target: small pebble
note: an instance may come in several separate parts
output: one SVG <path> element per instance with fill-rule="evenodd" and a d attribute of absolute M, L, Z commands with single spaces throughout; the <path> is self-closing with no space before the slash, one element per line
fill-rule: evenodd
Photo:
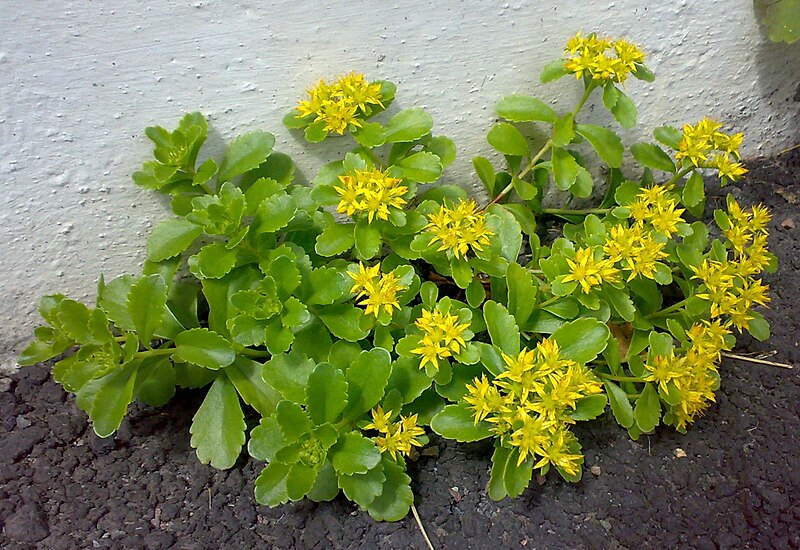
<path fill-rule="evenodd" d="M 11 386 L 11 382 L 12 382 L 10 378 L 0 378 L 0 392 L 5 392 L 10 390 Z"/>
<path fill-rule="evenodd" d="M 683 458 L 687 457 L 687 456 L 686 452 L 682 449 L 680 448 L 676 448 L 674 452 L 675 457 L 678 458 Z"/>
<path fill-rule="evenodd" d="M 795 223 L 793 219 L 792 218 L 788 218 L 782 222 L 781 225 L 784 229 L 788 229 L 790 230 L 795 228 Z"/>
<path fill-rule="evenodd" d="M 595 465 L 590 468 L 591 473 L 596 476 L 600 476 L 602 472 L 600 467 Z"/>

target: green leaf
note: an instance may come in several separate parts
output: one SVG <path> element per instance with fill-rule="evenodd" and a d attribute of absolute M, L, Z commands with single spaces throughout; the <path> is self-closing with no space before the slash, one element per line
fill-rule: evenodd
<path fill-rule="evenodd" d="M 634 414 L 633 409 L 627 396 L 626 392 L 614 383 L 607 380 L 603 382 L 613 414 L 618 424 L 625 428 L 630 428 L 634 423 Z"/>
<path fill-rule="evenodd" d="M 353 247 L 354 243 L 354 230 L 355 224 L 351 223 L 332 223 L 327 225 L 320 235 L 316 239 L 315 251 L 320 255 L 324 257 L 332 257 L 343 253 Z"/>
<path fill-rule="evenodd" d="M 378 147 L 384 144 L 385 140 L 384 133 L 384 129 L 381 124 L 374 122 L 362 122 L 362 127 L 352 132 L 352 134 L 357 143 L 363 147 L 372 148 Z"/>
<path fill-rule="evenodd" d="M 262 471 L 255 482 L 255 495 L 256 501 L 263 505 L 274 507 L 286 503 L 289 499 L 286 486 L 287 476 L 291 465 L 284 464 L 277 462 L 271 462 Z"/>
<path fill-rule="evenodd" d="M 383 492 L 383 485 L 386 479 L 383 470 L 383 466 L 380 462 L 376 467 L 363 474 L 355 474 L 351 476 L 338 475 L 338 485 L 343 490 L 346 497 L 360 506 L 365 508 L 371 504 L 377 496 Z"/>
<path fill-rule="evenodd" d="M 430 183 L 434 182 L 441 176 L 443 168 L 440 157 L 430 152 L 422 151 L 413 154 L 399 161 L 395 166 L 399 166 L 402 170 L 403 177 L 422 183 Z"/>
<path fill-rule="evenodd" d="M 306 400 L 308 412 L 313 422 L 318 425 L 327 422 L 335 422 L 347 404 L 348 386 L 343 372 L 327 363 L 321 363 L 309 374 L 306 390 Z"/>
<path fill-rule="evenodd" d="M 491 460 L 492 465 L 488 487 L 488 491 L 489 497 L 493 500 L 498 501 L 508 496 L 505 485 L 504 476 L 505 471 L 509 458 L 511 455 L 511 450 L 505 447 L 497 440 L 495 444 L 495 448 Z"/>
<path fill-rule="evenodd" d="M 478 277 L 474 277 L 466 289 L 466 297 L 469 305 L 474 308 L 478 308 L 483 303 L 487 296 L 486 294 L 486 290 Z"/>
<path fill-rule="evenodd" d="M 578 400 L 575 405 L 575 410 L 568 416 L 577 421 L 584 421 L 596 418 L 604 413 L 608 400 L 605 394 L 597 394 L 584 397 Z"/>
<path fill-rule="evenodd" d="M 347 405 L 343 412 L 343 418 L 352 419 L 369 410 L 379 403 L 382 397 L 391 373 L 391 358 L 389 352 L 382 348 L 374 348 L 369 351 L 362 351 L 345 373 L 348 386 L 348 394 Z"/>
<path fill-rule="evenodd" d="M 385 458 L 382 462 L 385 479 L 381 494 L 373 500 L 367 508 L 367 510 L 371 517 L 377 521 L 399 521 L 407 515 L 414 499 L 410 484 L 410 478 L 405 472 L 402 466 L 391 460 Z"/>
<path fill-rule="evenodd" d="M 555 122 L 557 115 L 555 111 L 543 101 L 527 95 L 517 94 L 513 94 L 503 98 L 496 104 L 496 110 L 499 116 L 512 122 L 517 122 L 540 121 L 551 123 Z"/>
<path fill-rule="evenodd" d="M 494 168 L 490 161 L 484 157 L 480 156 L 473 157 L 472 163 L 476 173 L 483 184 L 489 196 L 493 198 L 495 194 L 495 184 L 496 176 Z"/>
<path fill-rule="evenodd" d="M 672 158 L 657 145 L 650 143 L 635 143 L 630 149 L 632 154 L 637 161 L 644 166 L 672 173 L 676 173 L 676 168 Z"/>
<path fill-rule="evenodd" d="M 369 334 L 372 322 L 369 318 L 366 317 L 361 309 L 348 304 L 338 304 L 319 309 L 317 313 L 319 318 L 331 332 L 336 337 L 352 342 L 356 342 L 363 339 Z"/>
<path fill-rule="evenodd" d="M 303 436 L 311 432 L 313 428 L 313 424 L 307 414 L 299 404 L 285 400 L 278 403 L 275 415 L 284 437 L 287 443 L 291 444 L 298 440 Z"/>
<path fill-rule="evenodd" d="M 308 466 L 300 462 L 298 462 L 291 465 L 288 473 L 286 477 L 286 493 L 290 499 L 294 501 L 302 499 L 312 488 L 316 480 L 318 471 L 317 468 Z"/>
<path fill-rule="evenodd" d="M 337 480 L 337 476 L 329 460 L 325 460 L 320 468 L 318 468 L 317 477 L 312 489 L 306 495 L 309 499 L 315 502 L 324 502 L 333 500 L 339 494 L 339 488 Z"/>
<path fill-rule="evenodd" d="M 522 244 L 522 239 L 521 228 L 514 215 L 503 205 L 494 204 L 488 207 L 487 211 L 490 215 L 487 218 L 487 225 L 496 235 L 492 238 L 494 251 L 498 252 L 502 257 L 509 262 L 516 262 L 518 258 Z M 493 273 L 489 273 L 494 276 L 501 276 L 501 274 Z M 488 265 L 481 269 L 489 269 Z M 491 263 L 498 265 L 496 260 Z"/>
<path fill-rule="evenodd" d="M 436 414 L 431 421 L 431 429 L 438 434 L 446 438 L 455 440 L 461 442 L 467 442 L 478 441 L 486 438 L 492 436 L 491 425 L 487 421 L 474 422 L 473 412 L 463 403 L 446 405 L 443 410 Z"/>
<path fill-rule="evenodd" d="M 647 383 L 644 387 L 639 398 L 637 399 L 633 414 L 638 428 L 644 433 L 652 432 L 659 422 L 661 414 L 660 401 L 657 392 L 651 384 Z"/>
<path fill-rule="evenodd" d="M 57 318 L 57 325 L 69 338 L 82 344 L 104 345 L 112 341 L 112 335 L 108 327 L 108 321 L 103 311 L 98 309 L 90 309 L 82 303 L 69 299 L 63 299 L 58 303 Z"/>
<path fill-rule="evenodd" d="M 756 312 L 753 312 L 754 318 L 748 322 L 747 330 L 753 337 L 760 341 L 765 341 L 769 339 L 770 335 L 770 326 L 767 320 L 762 316 Z"/>
<path fill-rule="evenodd" d="M 297 206 L 293 198 L 284 192 L 280 192 L 272 195 L 261 202 L 257 210 L 253 221 L 252 230 L 255 234 L 275 232 L 285 227 L 291 222 L 297 210 Z"/>
<path fill-rule="evenodd" d="M 540 76 L 540 83 L 547 83 L 559 79 L 568 74 L 568 73 L 564 66 L 564 61 L 560 59 L 556 59 L 546 65 L 543 70 Z"/>
<path fill-rule="evenodd" d="M 147 259 L 153 262 L 159 262 L 175 256 L 185 251 L 203 231 L 202 227 L 182 218 L 172 218 L 164 221 L 155 227 L 147 241 Z"/>
<path fill-rule="evenodd" d="M 489 299 L 484 305 L 483 310 L 485 322 L 493 344 L 499 348 L 508 355 L 513 356 L 519 355 L 520 347 L 520 339 L 519 328 L 516 323 L 514 318 L 503 305 Z"/>
<path fill-rule="evenodd" d="M 531 209 L 522 204 L 511 203 L 502 205 L 502 207 L 513 215 L 519 224 L 522 232 L 530 236 L 535 235 L 537 226 L 535 217 Z"/>
<path fill-rule="evenodd" d="M 610 110 L 615 106 L 618 99 L 618 90 L 612 81 L 608 81 L 603 87 L 603 93 L 602 97 L 603 103 L 606 108 Z"/>
<path fill-rule="evenodd" d="M 490 145 L 502 153 L 507 155 L 524 157 L 530 155 L 530 146 L 527 140 L 517 128 L 511 124 L 506 122 L 500 122 L 493 125 L 488 134 L 487 139 Z"/>
<path fill-rule="evenodd" d="M 258 130 L 238 137 L 233 140 L 226 151 L 218 172 L 218 181 L 222 183 L 257 167 L 263 163 L 271 153 L 275 140 L 274 135 Z"/>
<path fill-rule="evenodd" d="M 705 198 L 705 184 L 703 178 L 697 171 L 693 171 L 689 177 L 682 191 L 682 202 L 688 207 L 694 207 L 702 204 Z"/>
<path fill-rule="evenodd" d="M 655 139 L 661 143 L 673 149 L 678 149 L 683 135 L 681 130 L 667 125 L 656 128 L 653 132 Z"/>
<path fill-rule="evenodd" d="M 404 110 L 395 115 L 385 127 L 384 142 L 387 143 L 410 142 L 414 141 L 430 133 L 433 125 L 433 120 L 431 116 L 422 109 L 418 108 Z"/>
<path fill-rule="evenodd" d="M 589 141 L 606 164 L 613 168 L 619 168 L 622 163 L 625 148 L 622 144 L 621 138 L 614 132 L 603 127 L 589 124 L 576 124 L 575 131 Z"/>
<path fill-rule="evenodd" d="M 276 452 L 284 447 L 289 443 L 285 438 L 275 415 L 272 416 L 264 417 L 256 427 L 251 431 L 250 438 L 248 442 L 248 451 L 251 456 L 259 460 L 272 462 L 275 458 Z"/>
<path fill-rule="evenodd" d="M 365 474 L 380 462 L 381 454 L 373 441 L 363 436 L 357 430 L 340 436 L 336 444 L 330 449 L 328 454 L 335 470 L 339 475 Z"/>
<path fill-rule="evenodd" d="M 626 291 L 612 287 L 606 287 L 601 290 L 601 295 L 610 305 L 619 317 L 629 322 L 633 321 L 636 313 L 636 307 Z"/>
<path fill-rule="evenodd" d="M 619 124 L 624 128 L 631 128 L 636 125 L 637 117 L 637 109 L 633 101 L 625 94 L 621 90 L 617 89 L 617 101 L 613 108 L 610 109 L 612 114 Z"/>
<path fill-rule="evenodd" d="M 567 113 L 556 120 L 554 124 L 552 136 L 552 142 L 554 147 L 563 147 L 571 143 L 575 136 L 575 126 L 573 116 L 571 113 Z"/>
<path fill-rule="evenodd" d="M 192 179 L 192 185 L 196 186 L 200 186 L 208 182 L 217 172 L 218 168 L 216 162 L 212 159 L 209 158 L 204 162 L 200 166 Z"/>
<path fill-rule="evenodd" d="M 781 42 L 792 44 L 800 39 L 800 0 L 755 0 L 756 13 L 761 24 L 767 27 L 769 37 L 772 42 Z"/>
<path fill-rule="evenodd" d="M 166 310 L 167 294 L 167 286 L 161 275 L 142 276 L 131 286 L 127 301 L 127 306 L 130 317 L 136 329 L 139 339 L 148 347 L 155 331 L 159 328 L 163 321 Z"/>
<path fill-rule="evenodd" d="M 449 260 L 451 274 L 456 284 L 459 288 L 466 289 L 469 285 L 473 278 L 473 271 L 466 259 L 459 259 L 454 257 Z"/>
<path fill-rule="evenodd" d="M 223 242 L 215 242 L 204 246 L 196 255 L 189 257 L 188 264 L 191 272 L 199 279 L 220 279 L 229 273 L 235 266 L 238 253 L 238 249 L 229 250 Z"/>
<path fill-rule="evenodd" d="M 263 365 L 246 357 L 237 357 L 235 361 L 224 370 L 226 374 L 235 387 L 239 395 L 246 404 L 254 408 L 263 418 L 274 412 L 276 405 L 281 398 L 273 388 L 265 383 L 262 377 Z"/>
<path fill-rule="evenodd" d="M 302 404 L 306 399 L 306 387 L 309 376 L 316 366 L 313 360 L 293 351 L 288 354 L 275 355 L 263 365 L 262 374 L 263 380 L 287 399 Z"/>
<path fill-rule="evenodd" d="M 650 82 L 655 82 L 655 74 L 649 69 L 645 65 L 637 63 L 635 65 L 635 69 L 632 74 L 636 78 L 643 81 Z"/>
<path fill-rule="evenodd" d="M 119 427 L 132 400 L 138 365 L 130 364 L 99 379 L 92 381 L 96 383 L 96 391 L 91 408 L 87 412 L 92 421 L 93 429 L 99 437 L 107 437 L 113 434 Z M 83 395 L 88 384 L 85 384 L 79 392 L 79 396 Z"/>
<path fill-rule="evenodd" d="M 558 147 L 553 147 L 552 152 L 552 159 L 553 175 L 557 186 L 560 190 L 565 191 L 572 187 L 576 180 L 578 173 L 580 167 L 573 156 L 565 149 Z"/>
<path fill-rule="evenodd" d="M 536 294 L 536 290 L 533 283 L 533 279 L 529 271 L 516 263 L 511 263 L 508 267 L 506 275 L 506 282 L 508 289 L 508 310 L 514 317 L 518 326 L 524 326 L 533 310 Z"/>
<path fill-rule="evenodd" d="M 521 495 L 528 486 L 532 477 L 534 461 L 533 457 L 528 457 L 519 464 L 519 452 L 516 448 L 511 450 L 507 460 L 505 470 L 503 474 L 505 489 L 509 497 L 515 497 Z"/>
<path fill-rule="evenodd" d="M 381 233 L 377 226 L 369 223 L 366 218 L 361 218 L 356 222 L 353 236 L 356 249 L 360 257 L 366 260 L 370 259 L 376 256 L 380 253 L 382 244 Z M 319 239 L 316 240 L 319 244 Z"/>
<path fill-rule="evenodd" d="M 234 386 L 224 373 L 220 373 L 209 390 L 203 402 L 194 417 L 190 429 L 192 435 L 190 443 L 201 463 L 208 464 L 218 469 L 226 469 L 232 467 L 240 454 L 245 441 L 245 432 L 246 426 L 238 395 Z"/>
<path fill-rule="evenodd" d="M 337 269 L 326 267 L 322 267 L 313 270 L 308 276 L 308 297 L 301 296 L 304 302 L 310 305 L 326 305 L 331 304 L 346 294 L 351 286 L 352 279 Z"/>
<path fill-rule="evenodd" d="M 235 360 L 235 352 L 226 339 L 215 332 L 204 328 L 195 328 L 178 334 L 175 338 L 176 346 L 174 356 L 178 359 L 208 369 L 216 370 L 230 365 Z"/>
<path fill-rule="evenodd" d="M 424 150 L 432 153 L 439 157 L 443 168 L 449 166 L 456 160 L 457 152 L 455 143 L 449 138 L 445 136 L 435 136 L 424 146 Z"/>
<path fill-rule="evenodd" d="M 552 337 L 559 346 L 561 357 L 583 364 L 588 363 L 594 359 L 606 348 L 609 334 L 609 330 L 606 324 L 591 318 L 581 318 L 565 324 L 553 333 Z"/>

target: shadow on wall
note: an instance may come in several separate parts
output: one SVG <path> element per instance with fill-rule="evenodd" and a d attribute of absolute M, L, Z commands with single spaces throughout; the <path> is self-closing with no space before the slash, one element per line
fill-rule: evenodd
<path fill-rule="evenodd" d="M 753 7 L 756 18 L 760 23 L 759 28 L 762 38 L 757 54 L 758 85 L 761 91 L 762 100 L 775 107 L 774 113 L 778 116 L 784 112 L 786 117 L 785 140 L 790 146 L 800 142 L 800 77 L 800 39 L 791 44 L 784 42 L 773 42 L 776 36 L 785 37 L 789 34 L 797 34 L 797 28 L 789 29 L 789 27 L 800 27 L 800 0 L 754 0 Z M 766 18 L 778 5 L 783 6 L 782 16 L 786 20 L 781 21 L 782 29 L 781 34 L 776 34 L 774 26 L 768 29 L 764 23 Z M 774 121 L 764 119 L 761 126 L 767 126 Z M 787 79 L 796 85 L 786 85 Z M 792 14 L 797 15 L 796 19 Z"/>

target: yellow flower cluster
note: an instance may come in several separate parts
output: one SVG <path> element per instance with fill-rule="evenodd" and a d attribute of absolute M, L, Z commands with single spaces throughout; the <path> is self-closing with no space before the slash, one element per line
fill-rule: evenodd
<path fill-rule="evenodd" d="M 371 411 L 372 421 L 364 426 L 365 430 L 371 429 L 379 432 L 383 435 L 373 438 L 381 454 L 388 451 L 394 460 L 397 454 L 409 456 L 412 447 L 421 447 L 422 443 L 417 439 L 424 434 L 424 429 L 417 425 L 418 414 L 414 414 L 408 417 L 400 416 L 397 422 L 390 421 L 394 411 L 384 412 L 380 405 Z"/>
<path fill-rule="evenodd" d="M 656 355 L 652 360 L 644 365 L 649 374 L 643 380 L 657 383 L 664 392 L 669 393 L 672 385 L 680 397 L 679 403 L 671 408 L 675 417 L 678 429 L 684 429 L 687 423 L 691 422 L 715 401 L 714 390 L 718 383 L 717 371 L 722 351 L 729 349 L 725 339 L 730 332 L 726 325 L 718 320 L 695 323 L 687 332 L 689 343 L 688 348 L 682 356 L 671 352 L 668 356 Z"/>
<path fill-rule="evenodd" d="M 636 65 L 643 63 L 645 55 L 637 46 L 624 39 L 599 38 L 594 33 L 584 37 L 579 33 L 568 41 L 565 51 L 569 57 L 564 63 L 565 69 L 575 74 L 576 78 L 580 79 L 588 74 L 593 80 L 602 81 L 624 82 L 630 74 L 636 70 Z"/>
<path fill-rule="evenodd" d="M 710 302 L 711 306 L 711 317 L 715 319 L 727 317 L 729 322 L 739 330 L 748 329 L 750 321 L 754 318 L 752 310 L 757 305 L 766 306 L 769 302 L 768 285 L 763 284 L 758 276 L 771 261 L 767 248 L 768 231 L 766 226 L 770 219 L 770 213 L 762 206 L 754 206 L 750 212 L 744 211 L 735 200 L 729 199 L 728 210 L 730 226 L 724 233 L 733 252 L 733 257 L 722 261 L 706 259 L 698 266 L 692 268 L 695 278 L 703 282 L 696 296 Z"/>
<path fill-rule="evenodd" d="M 623 269 L 629 272 L 627 280 L 630 281 L 639 276 L 651 279 L 655 279 L 656 265 L 658 261 L 669 256 L 664 250 L 666 243 L 655 240 L 651 231 L 647 229 L 640 223 L 636 223 L 630 226 L 623 224 L 612 227 L 602 249 L 608 256 L 609 262 L 613 265 L 620 263 Z"/>
<path fill-rule="evenodd" d="M 427 216 L 429 222 L 423 229 L 433 234 L 428 245 L 440 242 L 438 250 L 451 252 L 455 258 L 466 257 L 469 251 L 483 251 L 483 247 L 489 244 L 489 239 L 494 233 L 487 228 L 485 215 L 477 209 L 477 204 L 473 200 L 461 201 L 453 207 L 441 205 L 438 211 Z"/>
<path fill-rule="evenodd" d="M 577 441 L 567 426 L 575 421 L 569 416 L 579 399 L 602 392 L 602 384 L 586 367 L 562 358 L 557 343 L 550 339 L 545 339 L 533 350 L 522 350 L 517 357 L 503 356 L 507 369 L 491 382 L 483 375 L 467 386 L 468 393 L 463 400 L 472 408 L 475 423 L 485 420 L 493 424 L 493 431 L 500 437 L 503 444 L 518 449 L 519 455 L 518 464 L 524 462 L 528 456 L 539 459 L 533 467 L 540 468 L 553 465 L 570 475 L 578 474 L 583 457 L 573 450 Z"/>
<path fill-rule="evenodd" d="M 334 187 L 335 191 L 340 195 L 341 199 L 337 206 L 337 211 L 352 216 L 356 213 L 366 212 L 370 223 L 374 218 L 385 220 L 389 218 L 389 208 L 401 209 L 406 203 L 404 196 L 408 191 L 408 187 L 401 185 L 402 179 L 390 177 L 378 168 L 369 168 L 364 170 L 359 170 L 340 176 L 339 179 L 342 185 Z"/>
<path fill-rule="evenodd" d="M 643 189 L 633 202 L 629 204 L 630 214 L 636 224 L 643 224 L 648 223 L 657 231 L 669 237 L 677 232 L 677 225 L 684 222 L 682 216 L 684 209 L 676 208 L 677 201 L 669 195 L 669 188 L 663 185 L 653 185 Z"/>
<path fill-rule="evenodd" d="M 743 133 L 730 134 L 720 131 L 723 125 L 716 121 L 706 117 L 693 126 L 688 124 L 683 126 L 683 133 L 676 155 L 677 160 L 687 158 L 692 165 L 703 168 L 710 168 L 717 169 L 719 178 L 735 181 L 741 178 L 747 171 L 740 162 L 733 161 L 740 159 L 739 150 L 743 140 Z"/>
<path fill-rule="evenodd" d="M 576 250 L 574 259 L 566 259 L 570 272 L 562 277 L 561 281 L 565 283 L 574 282 L 579 284 L 584 293 L 588 294 L 593 288 L 601 286 L 603 282 L 615 283 L 619 282 L 619 270 L 614 266 L 614 262 L 608 258 L 604 258 L 601 250 L 594 247 L 583 247 Z"/>
<path fill-rule="evenodd" d="M 459 353 L 466 345 L 464 335 L 470 323 L 459 324 L 457 316 L 447 313 L 443 313 L 438 310 L 429 311 L 423 309 L 421 317 L 416 320 L 415 324 L 423 333 L 419 346 L 410 352 L 423 356 L 419 367 L 423 369 L 428 362 L 436 369 L 440 368 L 438 361 Z"/>
<path fill-rule="evenodd" d="M 393 308 L 400 309 L 397 294 L 408 287 L 402 285 L 394 273 L 380 274 L 380 264 L 367 268 L 359 262 L 359 269 L 357 273 L 351 271 L 347 272 L 354 282 L 350 292 L 356 294 L 357 299 L 364 298 L 358 305 L 366 305 L 365 315 L 373 314 L 377 318 L 381 312 L 382 307 L 387 314 L 392 314 Z"/>
<path fill-rule="evenodd" d="M 363 74 L 352 73 L 339 78 L 330 85 L 323 79 L 313 88 L 308 91 L 309 99 L 300 101 L 296 109 L 302 117 L 314 115 L 314 121 L 325 121 L 324 130 L 342 135 L 349 125 L 361 127 L 361 120 L 370 115 L 374 104 L 383 108 L 381 100 L 381 85 L 377 83 L 369 83 Z"/>

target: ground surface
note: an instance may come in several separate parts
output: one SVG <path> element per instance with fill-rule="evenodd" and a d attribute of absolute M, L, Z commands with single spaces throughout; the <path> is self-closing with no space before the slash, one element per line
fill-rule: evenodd
<path fill-rule="evenodd" d="M 541 486 L 535 483 L 518 499 L 492 502 L 485 493 L 491 449 L 490 444 L 451 444 L 432 438 L 440 457 L 423 457 L 409 468 L 418 509 L 436 548 L 464 549 L 471 548 L 796 548 L 800 547 L 800 368 L 788 370 L 725 359 L 717 404 L 685 436 L 663 429 L 634 443 L 609 417 L 582 424 L 578 430 L 586 455 L 587 470 L 581 483 L 572 486 L 549 476 Z M 243 457 L 234 469 L 221 473 L 199 463 L 189 446 L 188 426 L 199 402 L 197 393 L 183 392 L 162 410 L 134 408 L 115 438 L 98 440 L 71 398 L 52 382 L 45 367 L 31 367 L 0 383 L 0 548 L 87 548 L 425 548 L 412 517 L 393 524 L 377 524 L 341 497 L 328 504 L 303 502 L 274 509 L 256 505 L 252 495 L 253 482 L 262 465 Z M 780 270 L 767 278 L 773 288 L 773 304 L 767 315 L 773 326 L 773 338 L 765 344 L 742 339 L 738 352 L 778 350 L 772 360 L 800 364 L 800 150 L 773 159 L 753 162 L 748 180 L 729 190 L 745 204 L 762 201 L 773 210 L 771 248 L 780 258 Z M 720 205 L 725 194 L 716 192 L 709 203 Z"/>

